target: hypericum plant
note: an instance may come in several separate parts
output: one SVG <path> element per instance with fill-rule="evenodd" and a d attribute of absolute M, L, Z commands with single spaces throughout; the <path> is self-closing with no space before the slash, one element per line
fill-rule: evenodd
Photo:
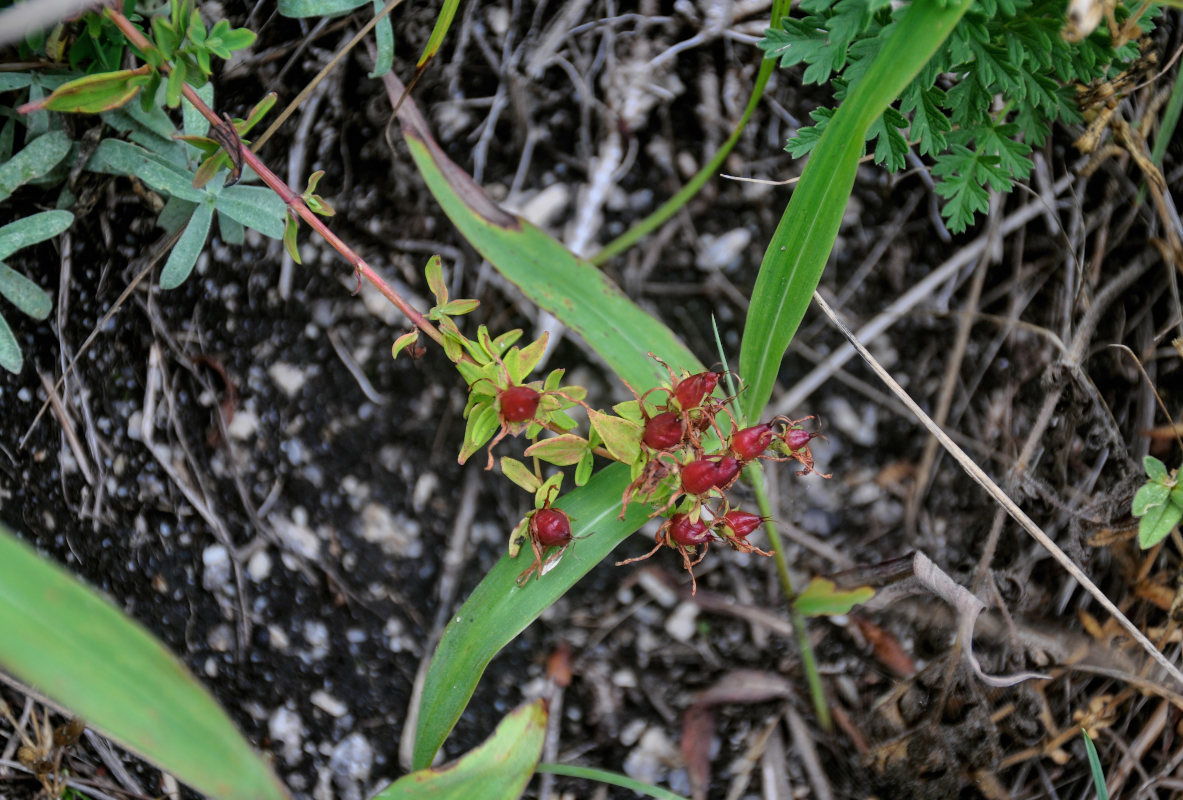
<path fill-rule="evenodd" d="M 650 353 L 667 371 L 668 381 L 606 411 L 587 407 L 584 387 L 560 385 L 564 370 L 553 370 L 544 381 L 527 381 L 545 351 L 547 335 L 519 349 L 520 329 L 493 338 L 483 324 L 474 341 L 463 334 L 453 318 L 476 309 L 477 300 L 451 300 L 443 276 L 439 256 L 430 259 L 424 274 L 437 303 L 427 317 L 438 322 L 444 349 L 468 384 L 467 424 L 459 458 L 461 464 L 487 443 L 489 470 L 493 465 L 493 447 L 509 435 L 530 440 L 523 453 L 534 465 L 506 456 L 499 460 L 503 474 L 535 497 L 535 508 L 510 533 L 509 554 L 516 557 L 524 540 L 530 541 L 534 562 L 517 577 L 520 586 L 532 575 L 539 577 L 559 558 L 574 539 L 567 514 L 551 506 L 564 478 L 560 471 L 543 480 L 542 462 L 558 467 L 575 466 L 575 485 L 587 484 L 596 456 L 627 465 L 632 479 L 621 494 L 619 518 L 623 519 L 632 502 L 646 505 L 650 517 L 665 516 L 651 553 L 618 564 L 645 560 L 664 546 L 679 551 L 696 593 L 693 567 L 702 560 L 711 541 L 721 541 L 740 551 L 772 556 L 746 540 L 765 518 L 732 507 L 726 494 L 746 464 L 762 459 L 803 463 L 802 475 L 813 470 L 810 441 L 819 434 L 802 428 L 803 421 L 780 417 L 760 425 L 737 430 L 729 405 L 732 399 L 713 396 L 721 376 L 713 371 L 678 374 Z M 585 436 L 574 432 L 578 424 L 566 411 L 578 404 L 587 412 L 590 428 Z M 417 341 L 418 331 L 401 336 L 391 350 L 394 356 Z"/>
<path fill-rule="evenodd" d="M 1030 175 L 1032 147 L 1041 147 L 1053 122 L 1080 120 L 1075 103 L 1076 86 L 1105 77 L 1111 69 L 1138 57 L 1137 42 L 1114 39 L 1105 25 L 1087 37 L 1062 36 L 1064 5 L 1060 0 L 975 0 L 955 29 L 902 94 L 874 121 L 867 133 L 875 161 L 894 173 L 905 167 L 910 148 L 933 159 L 932 171 L 950 230 L 961 233 L 988 204 L 988 189 L 1007 191 Z M 802 0 L 799 16 L 784 18 L 781 27 L 769 29 L 759 46 L 786 67 L 805 64 L 803 83 L 830 83 L 839 102 L 846 97 L 849 87 L 861 79 L 908 7 L 882 0 Z M 816 124 L 801 128 L 785 148 L 796 157 L 811 152 L 835 112 L 823 106 L 810 113 Z M 1113 10 L 1116 22 L 1128 22 L 1131 12 L 1118 2 Z M 1139 19 L 1143 30 L 1151 29 L 1148 17 Z"/>
<path fill-rule="evenodd" d="M 1178 483 L 1177 470 L 1168 471 L 1164 463 L 1153 456 L 1145 456 L 1143 463 L 1148 480 L 1136 493 L 1132 502 L 1132 513 L 1139 521 L 1138 543 L 1144 550 L 1153 547 L 1167 537 L 1183 517 L 1183 486 Z"/>

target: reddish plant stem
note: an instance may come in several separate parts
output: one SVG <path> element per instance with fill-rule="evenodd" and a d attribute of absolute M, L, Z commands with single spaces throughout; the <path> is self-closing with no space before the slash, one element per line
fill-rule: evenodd
<path fill-rule="evenodd" d="M 324 221 L 308 208 L 302 199 L 264 164 L 254 152 L 244 147 L 240 150 L 244 161 L 260 178 L 271 189 L 282 199 L 291 211 L 302 219 L 326 241 L 353 267 L 357 274 L 370 282 L 416 326 L 438 344 L 443 345 L 443 336 L 427 318 L 403 298 L 355 252 L 342 240 L 328 228 Z M 109 6 L 103 11 L 134 46 L 144 52 L 157 48 L 118 10 Z M 226 124 L 204 102 L 188 83 L 183 83 L 182 91 L 186 99 L 215 126 Z M 160 69 L 166 73 L 172 68 L 167 61 L 163 61 Z"/>

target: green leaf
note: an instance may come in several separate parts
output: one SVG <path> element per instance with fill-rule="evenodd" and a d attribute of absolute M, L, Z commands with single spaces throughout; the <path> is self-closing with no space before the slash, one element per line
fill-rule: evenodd
<path fill-rule="evenodd" d="M 160 285 L 162 289 L 169 290 L 180 286 L 189 276 L 200 254 L 204 248 L 211 224 L 213 209 L 208 203 L 200 203 L 196 208 L 181 236 L 172 250 L 161 272 Z"/>
<path fill-rule="evenodd" d="M 644 429 L 635 422 L 592 409 L 588 413 L 591 426 L 598 434 L 613 457 L 625 464 L 631 464 L 637 461 L 640 456 L 640 444 Z"/>
<path fill-rule="evenodd" d="M 501 470 L 504 476 L 524 490 L 532 494 L 538 491 L 542 484 L 541 480 L 519 460 L 509 457 L 501 457 L 500 462 Z"/>
<path fill-rule="evenodd" d="M 405 776 L 376 795 L 374 800 L 472 800 L 476 798 L 493 798 L 507 800 L 520 797 L 539 762 L 546 733 L 547 713 L 546 700 L 539 699 L 514 710 L 499 723 L 492 736 L 481 745 L 451 764 L 442 767 L 423 769 Z"/>
<path fill-rule="evenodd" d="M 150 67 L 146 65 L 140 68 L 95 74 L 72 80 L 56 89 L 46 98 L 38 103 L 38 107 L 53 111 L 75 113 L 99 113 L 121 107 L 132 99 L 149 80 Z"/>
<path fill-rule="evenodd" d="M 175 776 L 201 793 L 222 800 L 284 800 L 288 795 L 266 763 L 254 752 L 214 700 L 177 659 L 139 625 L 47 559 L 38 555 L 0 526 L 0 667 L 86 721 L 88 725 Z"/>
<path fill-rule="evenodd" d="M 1168 502 L 1149 508 L 1140 521 L 1138 541 L 1141 548 L 1146 549 L 1153 547 L 1169 535 L 1171 531 L 1183 518 L 1183 507 L 1172 503 Z"/>
<path fill-rule="evenodd" d="M 595 534 L 576 541 L 544 576 L 519 588 L 515 581 L 525 565 L 521 560 L 503 556 L 473 591 L 446 628 L 432 661 L 424 684 L 414 748 L 413 766 L 419 770 L 429 764 L 460 716 L 490 660 L 587 572 L 603 560 L 620 542 L 646 522 L 649 513 L 642 505 L 631 505 L 623 520 L 619 519 L 621 495 L 629 482 L 629 468 L 616 464 L 598 472 L 587 485 L 567 493 L 552 504 L 570 515 L 573 535 Z"/>
<path fill-rule="evenodd" d="M 22 248 L 52 238 L 67 230 L 74 220 L 73 213 L 62 210 L 55 210 L 36 213 L 7 224 L 0 228 L 0 261 Z"/>
<path fill-rule="evenodd" d="M 447 304 L 449 299 L 449 292 L 442 274 L 442 261 L 440 255 L 432 255 L 425 267 L 425 275 L 429 289 L 435 298 L 437 306 L 443 306 Z"/>
<path fill-rule="evenodd" d="M 578 463 L 588 450 L 589 444 L 587 440 L 575 434 L 562 434 L 557 436 L 546 438 L 532 445 L 524 451 L 524 455 L 538 458 L 549 463 L 559 466 L 567 466 Z"/>
<path fill-rule="evenodd" d="M 283 239 L 284 247 L 295 263 L 302 264 L 302 260 L 299 251 L 297 239 L 298 239 L 298 221 L 293 215 L 286 215 Z M 397 356 L 398 351 L 394 350 L 394 355 Z"/>
<path fill-rule="evenodd" d="M 594 453 L 589 447 L 583 454 L 576 466 L 574 477 L 576 486 L 582 486 L 586 485 L 592 474 L 594 463 Z"/>
<path fill-rule="evenodd" d="M 1098 753 L 1094 744 L 1086 729 L 1082 727 L 1081 731 L 1085 741 L 1085 746 L 1097 800 L 1109 800 L 1107 785 Z"/>
<path fill-rule="evenodd" d="M 401 351 L 407 347 L 416 343 L 419 337 L 419 330 L 415 329 L 411 331 L 403 334 L 396 339 L 392 346 L 392 357 L 396 359 Z"/>
<path fill-rule="evenodd" d="M 540 763 L 537 768 L 537 772 L 583 779 L 620 787 L 640 795 L 647 795 L 658 800 L 687 800 L 682 796 L 660 787 L 616 772 L 585 766 L 548 763 Z"/>
<path fill-rule="evenodd" d="M 861 79 L 853 85 L 816 146 L 767 249 L 754 289 L 741 347 L 739 372 L 748 390 L 741 399 L 745 419 L 757 420 L 770 399 L 783 356 L 803 317 L 834 244 L 852 187 L 868 128 L 926 64 L 970 5 L 970 0 L 913 0 Z"/>
<path fill-rule="evenodd" d="M 370 0 L 279 0 L 278 5 L 279 13 L 284 16 L 298 18 L 318 16 L 322 17 L 335 16 L 350 12 L 366 4 Z"/>
<path fill-rule="evenodd" d="M 854 605 L 865 602 L 874 596 L 874 591 L 869 585 L 850 590 L 838 590 L 834 582 L 827 579 L 814 577 L 794 601 L 795 608 L 806 617 L 847 614 Z"/>
<path fill-rule="evenodd" d="M 17 374 L 22 370 L 23 360 L 19 345 L 11 329 L 8 325 L 2 314 L 0 314 L 0 367 L 12 373 Z"/>
<path fill-rule="evenodd" d="M 492 439 L 500 426 L 497 410 L 494 404 L 490 402 L 478 406 L 470 412 L 467 421 L 463 445 L 458 458 L 458 463 L 463 464 L 477 451 Z"/>
<path fill-rule="evenodd" d="M 1167 483 L 1170 479 L 1168 471 L 1164 463 L 1155 457 L 1148 455 L 1144 457 L 1143 464 L 1145 472 L 1150 480 L 1159 483 Z"/>
<path fill-rule="evenodd" d="M 554 314 L 601 356 L 613 372 L 641 392 L 659 384 L 666 374 L 646 353 L 655 352 L 674 368 L 697 372 L 705 369 L 669 328 L 634 304 L 592 264 L 573 255 L 566 247 L 537 227 L 501 209 L 446 155 L 430 135 L 410 97 L 398 108 L 405 141 L 432 194 L 464 238 L 488 261 L 537 305 Z M 398 101 L 403 89 L 391 73 L 384 77 L 392 104 Z"/>
<path fill-rule="evenodd" d="M 1131 513 L 1136 517 L 1143 517 L 1153 509 L 1162 506 L 1167 503 L 1170 497 L 1171 488 L 1161 483 L 1146 483 L 1136 493 L 1132 502 Z"/>
<path fill-rule="evenodd" d="M 29 142 L 25 147 L 0 166 L 0 200 L 6 199 L 19 187 L 46 174 L 65 158 L 73 145 L 66 133 L 59 130 L 46 133 Z"/>
<path fill-rule="evenodd" d="M 0 261 L 0 293 L 27 316 L 37 320 L 45 320 L 52 309 L 52 301 L 49 295 L 34 282 L 27 277 L 13 270 Z"/>
<path fill-rule="evenodd" d="M 222 189 L 215 203 L 215 207 L 220 214 L 226 214 L 246 226 L 274 239 L 281 239 L 284 234 L 285 220 L 287 216 L 285 203 L 271 190 L 263 187 L 235 185 Z"/>
<path fill-rule="evenodd" d="M 375 68 L 366 76 L 372 79 L 380 77 L 390 71 L 393 62 L 394 48 L 394 39 L 392 26 L 389 15 L 385 15 L 377 23 L 374 29 L 376 43 Z M 381 13 L 385 4 L 382 0 L 373 0 L 373 8 L 376 15 Z"/>
<path fill-rule="evenodd" d="M 459 0 L 445 0 L 441 7 L 425 48 L 417 63 L 417 69 L 423 68 L 426 64 L 438 51 L 444 40 L 460 4 Z"/>

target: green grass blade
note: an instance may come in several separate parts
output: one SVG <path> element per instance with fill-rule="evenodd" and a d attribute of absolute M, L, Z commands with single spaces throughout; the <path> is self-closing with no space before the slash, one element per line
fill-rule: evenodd
<path fill-rule="evenodd" d="M 618 519 L 622 494 L 629 482 L 629 469 L 617 463 L 598 472 L 586 486 L 567 493 L 553 504 L 570 515 L 573 535 L 589 537 L 575 540 L 557 563 L 542 578 L 531 578 L 522 588 L 516 585 L 517 576 L 529 565 L 532 554 L 527 546 L 515 560 L 504 555 L 480 582 L 446 628 L 433 659 L 424 684 L 412 763 L 417 770 L 428 766 L 466 706 L 486 666 L 496 654 L 648 518 L 645 508 L 634 503 L 623 521 Z"/>
<path fill-rule="evenodd" d="M 280 800 L 288 796 L 272 771 L 241 736 L 217 703 L 176 658 L 143 628 L 56 565 L 38 555 L 0 526 L 0 666 L 23 682 L 85 720 L 88 724 L 206 795 L 224 800 Z"/>
<path fill-rule="evenodd" d="M 1091 773 L 1098 800 L 1109 800 L 1109 796 L 1102 766 L 1099 755 L 1091 738 L 1086 730 L 1082 727 L 1081 731 L 1085 741 L 1085 745 Z"/>
<path fill-rule="evenodd" d="M 537 767 L 538 772 L 590 780 L 627 789 L 642 795 L 646 795 L 661 800 L 687 800 L 683 796 L 657 786 L 612 771 L 588 767 L 549 763 L 543 763 Z"/>
<path fill-rule="evenodd" d="M 692 198 L 718 170 L 739 140 L 762 96 L 765 87 L 777 63 L 775 58 L 765 58 L 761 64 L 753 90 L 741 119 L 731 134 L 711 159 L 674 195 L 648 216 L 635 224 L 590 258 L 591 263 L 601 265 L 627 249 L 666 222 Z M 789 0 L 775 0 L 771 17 L 773 27 L 778 26 L 781 18 L 789 11 Z"/>
<path fill-rule="evenodd" d="M 757 420 L 770 399 L 783 356 L 803 317 L 833 247 L 853 184 L 868 128 L 926 64 L 968 8 L 971 0 L 913 0 L 868 70 L 836 112 L 811 155 L 786 210 L 768 246 L 754 289 L 741 347 L 740 372 L 747 389 L 741 400 L 747 419 Z"/>
<path fill-rule="evenodd" d="M 428 41 L 417 64 L 417 69 L 421 69 L 438 51 L 444 40 L 459 6 L 459 0 L 445 0 L 442 6 Z"/>
<path fill-rule="evenodd" d="M 702 365 L 668 327 L 631 301 L 593 265 L 577 257 L 550 235 L 492 203 L 477 184 L 442 152 L 413 103 L 408 97 L 397 111 L 408 147 L 432 194 L 465 239 L 505 277 L 514 283 L 538 306 L 552 313 L 590 345 L 617 375 L 641 392 L 668 378 L 663 368 L 647 356 L 648 351 L 658 354 L 675 368 L 702 371 Z M 398 102 L 404 89 L 392 73 L 383 76 L 392 105 Z"/>
<path fill-rule="evenodd" d="M 508 800 L 519 797 L 534 774 L 544 744 L 548 711 L 542 699 L 517 708 L 505 717 L 486 741 L 453 763 L 442 767 L 423 769 L 405 776 L 378 794 L 373 800 L 473 800 L 477 798 L 492 798 Z"/>

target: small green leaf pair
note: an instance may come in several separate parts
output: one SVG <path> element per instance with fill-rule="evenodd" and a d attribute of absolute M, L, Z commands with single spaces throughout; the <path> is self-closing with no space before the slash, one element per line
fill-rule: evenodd
<path fill-rule="evenodd" d="M 256 40 L 256 33 L 246 29 L 233 29 L 227 20 L 221 18 L 209 32 L 191 0 L 171 0 L 169 17 L 158 16 L 152 17 L 151 30 L 155 50 L 143 53 L 144 60 L 152 67 L 153 72 L 150 95 L 155 98 L 155 89 L 159 82 L 159 70 L 165 61 L 171 64 L 166 89 L 166 103 L 170 108 L 179 105 L 183 85 L 187 82 L 195 86 L 202 86 L 212 73 L 210 60 L 211 54 L 227 60 L 233 51 L 249 47 Z"/>
<path fill-rule="evenodd" d="M 0 294 L 26 315 L 39 321 L 47 318 L 52 308 L 52 299 L 35 282 L 4 264 L 3 259 L 20 249 L 52 238 L 63 232 L 72 224 L 73 216 L 70 212 L 58 210 L 37 213 L 0 227 Z M 0 313 L 0 366 L 11 373 L 19 373 L 23 365 L 23 357 L 18 343 L 8 324 Z"/>
<path fill-rule="evenodd" d="M 1138 540 L 1141 548 L 1146 549 L 1154 546 L 1167 537 L 1183 517 L 1183 486 L 1178 483 L 1175 471 L 1169 472 L 1163 462 L 1152 456 L 1145 456 L 1143 463 L 1149 480 L 1135 494 L 1132 504 L 1132 514 L 1140 519 Z"/>

